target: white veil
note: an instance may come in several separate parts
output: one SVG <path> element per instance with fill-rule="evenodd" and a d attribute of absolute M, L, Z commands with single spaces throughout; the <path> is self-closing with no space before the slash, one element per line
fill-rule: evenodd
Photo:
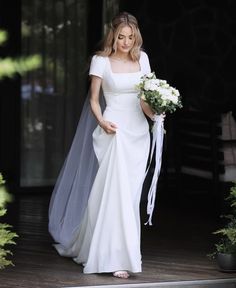
<path fill-rule="evenodd" d="M 57 179 L 51 198 L 49 208 L 49 231 L 55 241 L 59 243 L 66 248 L 69 247 L 73 238 L 73 234 L 79 227 L 84 214 L 90 192 L 98 167 L 97 159 L 95 155 L 93 147 L 92 134 L 98 123 L 92 113 L 89 102 L 89 94 L 85 101 L 75 135 L 73 141 L 66 159 Z M 105 100 L 102 95 L 100 102 L 103 111 L 105 105 Z"/>

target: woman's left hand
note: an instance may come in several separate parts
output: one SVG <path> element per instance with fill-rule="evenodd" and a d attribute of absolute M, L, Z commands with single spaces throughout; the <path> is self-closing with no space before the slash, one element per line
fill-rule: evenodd
<path fill-rule="evenodd" d="M 163 122 L 164 121 L 166 116 L 165 112 L 161 113 L 163 114 L 153 114 L 152 118 L 150 119 L 155 122 L 159 119 L 159 116 Z"/>

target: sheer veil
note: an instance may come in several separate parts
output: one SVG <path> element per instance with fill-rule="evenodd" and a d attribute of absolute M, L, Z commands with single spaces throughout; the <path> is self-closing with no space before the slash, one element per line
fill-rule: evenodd
<path fill-rule="evenodd" d="M 93 147 L 92 134 L 98 123 L 92 113 L 89 102 L 89 92 L 85 101 L 73 141 L 66 159 L 57 179 L 51 198 L 49 208 L 49 231 L 55 241 L 61 244 L 65 248 L 69 247 L 73 238 L 73 234 L 79 227 L 84 214 L 90 192 L 98 167 L 97 159 L 95 155 Z M 100 102 L 103 111 L 105 105 L 105 100 L 102 94 Z"/>

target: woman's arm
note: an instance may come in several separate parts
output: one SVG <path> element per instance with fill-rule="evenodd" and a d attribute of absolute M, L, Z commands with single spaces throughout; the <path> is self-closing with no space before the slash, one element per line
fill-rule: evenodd
<path fill-rule="evenodd" d="M 154 118 L 156 114 L 155 113 L 148 104 L 149 103 L 147 103 L 142 99 L 140 99 L 140 104 L 144 113 L 153 121 L 154 121 Z"/>
<path fill-rule="evenodd" d="M 114 123 L 104 120 L 101 109 L 99 101 L 99 98 L 102 80 L 100 77 L 95 76 L 91 76 L 90 93 L 90 101 L 91 109 L 100 126 L 100 127 L 104 129 L 106 133 L 111 134 L 115 133 L 116 131 L 117 126 Z"/>
<path fill-rule="evenodd" d="M 157 118 L 156 117 L 157 115 L 146 102 L 142 99 L 140 100 L 140 104 L 144 113 L 153 121 L 156 121 Z M 167 114 L 163 113 L 159 115 L 162 116 L 163 121 L 164 120 L 166 115 Z"/>

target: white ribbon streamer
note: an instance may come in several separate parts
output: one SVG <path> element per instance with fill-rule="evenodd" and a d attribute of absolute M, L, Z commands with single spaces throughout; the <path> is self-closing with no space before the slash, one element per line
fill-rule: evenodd
<path fill-rule="evenodd" d="M 154 209 L 156 196 L 157 184 L 159 176 L 161 170 L 162 156 L 163 145 L 164 133 L 164 119 L 162 115 L 158 115 L 156 116 L 155 117 L 155 122 L 152 128 L 153 137 L 152 141 L 152 145 L 150 155 L 150 163 L 148 168 L 146 172 L 147 175 L 147 173 L 151 165 L 151 164 L 153 157 L 155 147 L 156 147 L 155 160 L 155 166 L 152 181 L 149 190 L 148 194 L 147 213 L 149 216 L 148 220 L 145 224 L 145 225 L 150 224 L 148 225 L 152 225 L 152 217 Z"/>

